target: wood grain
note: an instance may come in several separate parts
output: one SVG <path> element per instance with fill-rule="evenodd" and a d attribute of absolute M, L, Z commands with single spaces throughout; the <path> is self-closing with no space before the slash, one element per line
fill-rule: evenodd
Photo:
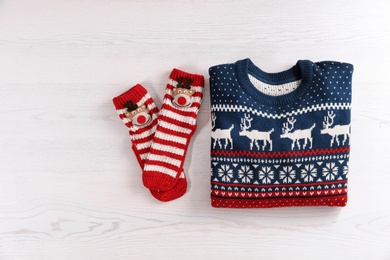
<path fill-rule="evenodd" d="M 14 1 L 6 0 L 0 2 L 0 259 L 390 259 L 390 201 L 387 190 L 390 184 L 390 175 L 387 167 L 390 125 L 390 83 L 387 64 L 390 57 L 390 25 L 387 14 L 390 7 L 389 1 L 279 1 L 150 1 L 96 0 Z M 248 57 L 268 72 L 289 68 L 298 59 L 347 61 L 354 64 L 353 93 L 353 129 L 350 166 L 349 202 L 346 208 L 292 208 L 249 210 L 212 209 L 209 200 L 209 135 L 210 131 L 208 85 L 198 120 L 198 129 L 190 145 L 185 165 L 189 186 L 187 194 L 176 201 L 162 203 L 154 199 L 142 185 L 141 171 L 131 150 L 128 133 L 116 115 L 111 99 L 137 83 L 144 84 L 160 107 L 164 89 L 170 70 L 175 67 L 207 76 L 209 66 L 230 62 Z"/>

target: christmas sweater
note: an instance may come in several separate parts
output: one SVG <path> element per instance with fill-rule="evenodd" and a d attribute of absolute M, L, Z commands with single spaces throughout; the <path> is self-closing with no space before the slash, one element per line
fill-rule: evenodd
<path fill-rule="evenodd" d="M 249 58 L 230 64 L 215 65 L 209 69 L 211 106 L 211 203 L 213 207 L 234 208 L 261 208 L 295 206 L 345 206 L 347 202 L 347 181 L 349 166 L 351 123 L 350 119 L 351 103 L 351 79 L 354 67 L 350 64 L 332 61 L 314 62 L 307 60 L 300 60 L 290 69 L 277 73 L 268 73 L 261 70 Z"/>

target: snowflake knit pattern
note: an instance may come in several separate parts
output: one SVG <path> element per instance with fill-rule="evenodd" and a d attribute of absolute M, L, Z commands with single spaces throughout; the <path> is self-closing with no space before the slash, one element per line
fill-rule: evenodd
<path fill-rule="evenodd" d="M 315 62 L 300 60 L 290 69 L 277 73 L 268 73 L 261 70 L 249 58 L 230 64 L 215 65 L 209 69 L 210 79 L 211 114 L 212 129 L 211 136 L 211 203 L 212 207 L 233 208 L 263 208 L 297 206 L 345 206 L 347 202 L 347 181 L 348 177 L 351 127 L 350 113 L 351 109 L 351 87 L 353 68 L 352 64 L 333 61 Z"/>

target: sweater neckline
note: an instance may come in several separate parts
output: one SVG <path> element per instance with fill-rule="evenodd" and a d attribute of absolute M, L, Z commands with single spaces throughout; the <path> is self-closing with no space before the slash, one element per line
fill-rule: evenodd
<path fill-rule="evenodd" d="M 248 58 L 247 59 L 236 61 L 235 66 L 236 74 L 239 82 L 243 89 L 254 99 L 263 104 L 274 106 L 283 106 L 291 103 L 301 98 L 306 91 L 307 91 L 311 84 L 313 76 L 313 65 L 311 61 L 307 60 L 298 60 L 294 66 L 287 70 L 275 73 L 269 73 L 265 72 L 259 68 Z M 294 81 L 301 80 L 301 82 L 297 88 L 290 93 L 278 96 L 272 96 L 261 92 L 253 85 L 249 78 L 249 74 L 263 82 L 272 85 L 279 85 Z"/>

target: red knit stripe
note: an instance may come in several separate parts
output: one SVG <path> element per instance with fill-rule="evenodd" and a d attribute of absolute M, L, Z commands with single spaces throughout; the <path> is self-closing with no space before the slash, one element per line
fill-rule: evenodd
<path fill-rule="evenodd" d="M 169 152 L 164 150 L 164 151 L 157 149 L 152 146 L 151 145 L 149 152 L 149 153 L 157 155 L 162 155 L 162 154 L 168 157 L 173 158 L 179 160 L 181 160 L 185 157 L 180 155 L 179 155 L 175 153 Z M 149 165 L 149 160 L 148 163 Z"/>
<path fill-rule="evenodd" d="M 166 109 L 181 116 L 188 117 L 196 118 L 197 116 L 197 114 L 195 112 L 191 111 L 186 111 L 182 109 L 180 110 L 170 105 L 164 103 L 162 106 L 162 109 Z M 194 106 L 199 106 L 201 105 L 197 104 L 193 103 Z"/>
<path fill-rule="evenodd" d="M 132 135 L 131 133 L 132 138 L 132 142 L 141 143 L 148 142 L 152 140 L 154 136 L 154 133 L 150 133 L 147 135 Z"/>
<path fill-rule="evenodd" d="M 169 123 L 174 124 L 180 127 L 190 129 L 188 130 L 193 130 L 194 126 L 194 125 L 183 122 L 160 114 L 158 119 Z"/>
<path fill-rule="evenodd" d="M 165 94 L 164 96 L 164 100 L 173 100 L 173 99 L 172 95 L 168 94 Z"/>
<path fill-rule="evenodd" d="M 197 97 L 202 98 L 203 96 L 202 92 L 196 92 L 191 96 L 193 97 Z"/>
<path fill-rule="evenodd" d="M 153 141 L 153 143 L 151 147 L 151 152 L 157 155 L 164 155 L 173 159 L 181 160 L 185 155 L 185 150 L 175 147 L 169 145 L 163 144 L 156 142 Z"/>
<path fill-rule="evenodd" d="M 241 157 L 245 157 L 268 158 L 287 158 L 305 156 L 305 157 L 310 156 L 331 155 L 336 154 L 349 153 L 351 147 L 347 146 L 342 147 L 332 148 L 323 148 L 295 151 L 271 152 L 261 152 L 241 150 L 234 151 L 220 150 L 211 150 L 211 156 L 219 156 L 236 157 L 234 156 Z"/>
<path fill-rule="evenodd" d="M 152 139 L 153 141 L 154 134 L 150 134 L 152 135 L 149 135 L 143 138 L 137 139 L 132 140 L 137 143 L 138 144 L 139 144 L 151 141 Z"/>
<path fill-rule="evenodd" d="M 174 148 L 178 148 L 181 149 L 186 150 L 186 149 L 188 145 L 181 144 L 177 142 L 164 140 L 165 139 L 161 139 L 158 137 L 158 133 L 157 132 L 153 139 L 153 142 L 156 143 L 162 144 L 168 146 L 170 146 Z M 178 156 L 180 155 L 176 155 L 174 156 Z M 176 157 L 171 157 L 174 158 Z"/>
<path fill-rule="evenodd" d="M 156 142 L 153 139 L 153 145 L 152 143 L 151 149 L 159 150 L 161 155 L 165 153 L 175 154 L 174 155 L 174 157 L 181 157 L 185 154 L 185 150 L 184 150 L 180 148 L 165 144 L 166 143 Z"/>
<path fill-rule="evenodd" d="M 141 127 L 136 130 L 131 133 L 133 134 L 141 134 L 147 131 L 149 131 L 158 123 L 156 119 L 154 120 L 152 120 L 152 122 L 145 126 Z"/>
<path fill-rule="evenodd" d="M 321 190 L 301 191 L 281 191 L 259 192 L 232 191 L 218 190 L 212 189 L 210 193 L 214 196 L 230 198 L 245 198 L 260 199 L 279 198 L 302 197 L 310 197 L 308 198 L 318 197 L 339 196 L 347 194 L 347 188 L 336 188 L 334 189 Z"/>
<path fill-rule="evenodd" d="M 170 134 L 178 137 L 187 138 L 191 135 L 189 134 L 188 134 L 181 132 L 166 128 L 160 125 L 158 128 L 159 132 L 165 133 L 166 134 Z"/>
<path fill-rule="evenodd" d="M 278 198 L 262 200 L 250 199 L 224 198 L 222 198 L 211 196 L 211 205 L 214 207 L 247 208 L 268 208 L 277 207 L 300 206 L 342 206 L 340 207 L 346 206 L 348 198 L 347 195 L 338 196 L 319 198 Z"/>
<path fill-rule="evenodd" d="M 143 103 L 147 106 L 148 106 L 154 103 L 153 99 L 150 97 L 144 102 L 146 103 Z"/>
<path fill-rule="evenodd" d="M 159 112 L 158 108 L 156 107 L 154 108 L 150 110 L 149 109 L 149 114 L 152 115 L 153 115 Z"/>
<path fill-rule="evenodd" d="M 174 165 L 164 161 L 156 160 L 149 160 L 148 158 L 148 165 L 152 165 L 161 166 L 165 167 L 174 171 L 180 172 L 180 167 L 178 167 Z"/>
<path fill-rule="evenodd" d="M 159 112 L 157 111 L 159 111 L 157 107 L 155 105 L 151 110 L 150 107 L 153 103 L 154 105 L 154 100 L 152 98 L 148 98 L 150 99 L 146 100 L 144 104 L 146 105 L 149 110 L 149 114 L 153 115 L 154 114 Z"/>
<path fill-rule="evenodd" d="M 149 147 L 142 149 L 139 150 L 135 147 L 134 149 L 138 151 L 138 154 L 141 154 L 148 153 L 150 149 L 150 147 Z"/>

